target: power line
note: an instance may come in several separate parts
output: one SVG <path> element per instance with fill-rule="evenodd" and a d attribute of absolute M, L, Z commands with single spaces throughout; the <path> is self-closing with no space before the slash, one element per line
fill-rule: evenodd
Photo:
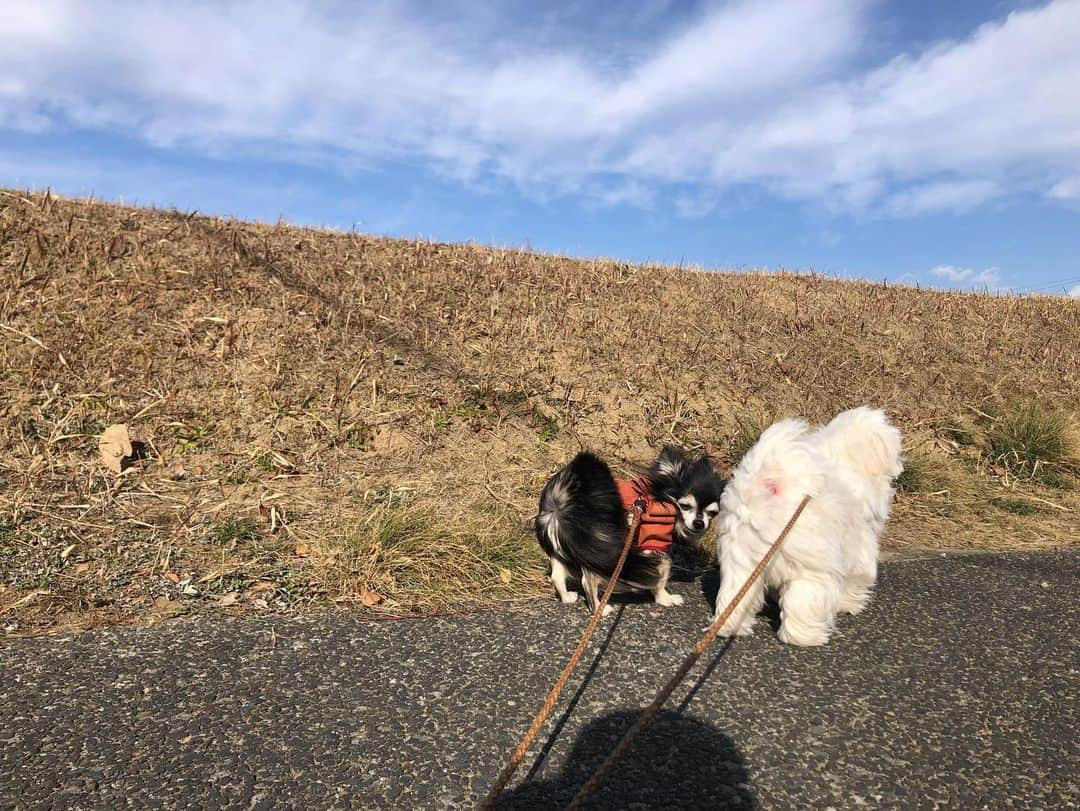
<path fill-rule="evenodd" d="M 1080 276 L 1058 280 L 1042 286 L 1023 288 L 1017 292 L 1023 293 L 1036 292 L 1050 290 L 1055 290 L 1059 288 L 1064 289 L 1067 285 L 1080 283 Z"/>

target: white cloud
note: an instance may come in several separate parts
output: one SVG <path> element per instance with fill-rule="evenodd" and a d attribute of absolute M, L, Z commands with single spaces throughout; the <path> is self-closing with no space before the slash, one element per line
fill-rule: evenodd
<path fill-rule="evenodd" d="M 607 184 L 599 186 L 594 190 L 585 189 L 603 205 L 614 206 L 628 204 L 644 209 L 650 208 L 653 204 L 655 195 L 646 185 L 636 181 L 629 180 L 619 184 Z"/>
<path fill-rule="evenodd" d="M 1073 297 L 1080 298 L 1080 285 L 1076 285 L 1069 290 L 1068 296 Z"/>
<path fill-rule="evenodd" d="M 929 272 L 932 276 L 941 277 L 957 285 L 964 281 L 965 287 L 977 290 L 986 290 L 992 292 L 1009 292 L 1013 288 L 1001 284 L 1000 275 L 1000 269 L 996 267 L 989 267 L 977 272 L 973 269 L 942 264 L 931 268 Z"/>
<path fill-rule="evenodd" d="M 672 200 L 675 209 L 682 217 L 690 219 L 701 219 L 714 211 L 719 202 L 716 192 L 710 189 L 706 190 L 699 189 L 693 191 L 689 191 L 675 194 Z"/>
<path fill-rule="evenodd" d="M 1008 289 L 999 285 L 1000 280 L 998 268 L 988 268 L 972 276 L 970 281 L 974 287 L 992 290 L 1003 290 Z"/>
<path fill-rule="evenodd" d="M 1060 181 L 1050 188 L 1048 196 L 1055 199 L 1067 200 L 1080 198 L 1080 176 L 1076 176 Z"/>
<path fill-rule="evenodd" d="M 974 275 L 974 270 L 970 268 L 960 268 L 950 265 L 938 265 L 930 270 L 930 274 L 936 276 L 943 277 L 953 282 L 960 282 Z"/>
<path fill-rule="evenodd" d="M 894 193 L 886 200 L 886 207 L 889 212 L 896 215 L 917 215 L 949 210 L 961 212 L 969 210 L 998 194 L 996 183 L 983 180 L 969 180 L 967 181 L 952 181 L 932 182 Z"/>
<path fill-rule="evenodd" d="M 985 24 L 960 41 L 945 41 L 870 67 L 862 43 L 875 41 L 875 5 L 857 0 L 740 0 L 708 8 L 682 28 L 657 28 L 656 37 L 597 47 L 519 23 L 508 9 L 459 4 L 445 17 L 400 3 L 326 5 L 237 3 L 118 2 L 103 4 L 42 0 L 7 7 L 0 40 L 0 127 L 37 131 L 67 127 L 101 130 L 214 154 L 251 153 L 356 166 L 392 159 L 425 162 L 447 176 L 477 182 L 508 180 L 537 195 L 579 192 L 611 204 L 650 205 L 663 184 L 679 184 L 680 209 L 692 215 L 728 189 L 753 184 L 785 198 L 900 217 L 969 209 L 1007 194 L 1041 190 L 1057 200 L 1080 196 L 1080 47 L 1080 0 L 1061 0 Z"/>

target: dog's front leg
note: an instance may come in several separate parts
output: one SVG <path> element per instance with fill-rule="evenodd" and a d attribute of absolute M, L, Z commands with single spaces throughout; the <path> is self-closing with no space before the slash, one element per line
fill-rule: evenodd
<path fill-rule="evenodd" d="M 684 600 L 683 596 L 668 592 L 666 588 L 670 575 L 672 563 L 669 557 L 665 556 L 659 564 L 658 579 L 657 585 L 651 590 L 656 604 L 666 607 L 673 606 L 680 606 L 684 604 Z"/>

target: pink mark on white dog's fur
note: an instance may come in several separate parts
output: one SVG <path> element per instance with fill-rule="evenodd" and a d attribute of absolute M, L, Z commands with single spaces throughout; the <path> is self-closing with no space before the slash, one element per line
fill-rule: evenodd
<path fill-rule="evenodd" d="M 881 411 L 862 406 L 842 413 L 825 426 L 812 432 L 804 420 L 785 420 L 770 426 L 740 462 L 723 494 L 717 525 L 717 545 L 722 577 L 716 610 L 725 607 L 779 533 L 805 494 L 812 498 L 779 551 L 720 632 L 726 635 L 748 635 L 768 589 L 778 593 L 781 611 L 780 639 L 795 645 L 820 645 L 827 642 L 834 628 L 837 612 L 858 613 L 868 602 L 877 577 L 878 539 L 888 517 L 894 492 L 891 481 L 902 472 L 901 435 Z"/>

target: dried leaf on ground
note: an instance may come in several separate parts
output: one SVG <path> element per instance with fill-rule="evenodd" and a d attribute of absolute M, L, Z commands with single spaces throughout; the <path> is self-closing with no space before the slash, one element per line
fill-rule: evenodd
<path fill-rule="evenodd" d="M 99 436 L 99 453 L 104 464 L 111 470 L 116 473 L 122 472 L 123 460 L 132 456 L 133 450 L 127 426 L 123 424 L 113 424 Z"/>
<path fill-rule="evenodd" d="M 360 592 L 360 599 L 363 605 L 370 607 L 381 603 L 385 600 L 384 596 L 376 592 L 363 587 Z"/>

